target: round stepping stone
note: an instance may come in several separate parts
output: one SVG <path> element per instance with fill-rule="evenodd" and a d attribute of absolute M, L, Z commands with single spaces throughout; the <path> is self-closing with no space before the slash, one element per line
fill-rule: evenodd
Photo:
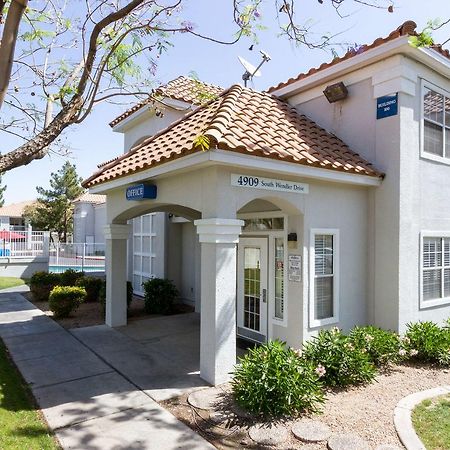
<path fill-rule="evenodd" d="M 292 428 L 292 432 L 295 436 L 298 439 L 305 442 L 315 442 L 326 441 L 330 438 L 331 434 L 331 429 L 325 424 L 321 422 L 313 420 L 307 419 L 303 419 L 294 423 Z"/>
<path fill-rule="evenodd" d="M 288 438 L 289 435 L 288 430 L 284 425 L 280 424 L 259 424 L 254 426 L 250 427 L 249 431 L 249 435 L 252 440 L 261 445 L 276 445 L 284 443 Z"/>
<path fill-rule="evenodd" d="M 369 444 L 364 440 L 358 436 L 353 434 L 333 434 L 329 440 L 327 445 L 329 450 L 370 450 Z"/>
<path fill-rule="evenodd" d="M 210 420 L 215 423 L 218 424 L 234 420 L 237 418 L 233 412 L 229 411 L 217 410 L 215 410 L 210 412 Z"/>
<path fill-rule="evenodd" d="M 385 444 L 377 446 L 375 450 L 403 450 L 399 447 L 391 444 Z"/>
<path fill-rule="evenodd" d="M 224 394 L 220 388 L 215 388 L 213 387 L 195 391 L 188 396 L 188 403 L 192 406 L 199 409 L 208 410 L 213 409 L 218 406 L 221 402 Z"/>

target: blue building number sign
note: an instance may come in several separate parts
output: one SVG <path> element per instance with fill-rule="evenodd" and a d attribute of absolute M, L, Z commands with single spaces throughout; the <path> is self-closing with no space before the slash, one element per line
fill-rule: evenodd
<path fill-rule="evenodd" d="M 397 94 L 385 96 L 377 98 L 377 120 L 392 116 L 397 115 L 398 111 L 398 92 Z"/>

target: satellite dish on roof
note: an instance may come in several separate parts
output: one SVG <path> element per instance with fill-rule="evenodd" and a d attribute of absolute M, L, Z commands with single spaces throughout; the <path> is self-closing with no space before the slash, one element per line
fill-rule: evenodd
<path fill-rule="evenodd" d="M 238 56 L 238 58 L 241 64 L 250 76 L 251 77 L 259 77 L 262 75 L 260 70 L 259 70 L 250 63 L 240 56 Z"/>
<path fill-rule="evenodd" d="M 255 77 L 259 77 L 262 75 L 260 70 L 259 70 L 264 63 L 270 61 L 270 56 L 266 53 L 264 51 L 260 51 L 262 56 L 262 60 L 259 65 L 255 67 L 250 63 L 243 58 L 239 56 L 237 57 L 245 70 L 244 74 L 242 76 L 244 83 L 245 87 L 247 87 L 247 82 Z"/>

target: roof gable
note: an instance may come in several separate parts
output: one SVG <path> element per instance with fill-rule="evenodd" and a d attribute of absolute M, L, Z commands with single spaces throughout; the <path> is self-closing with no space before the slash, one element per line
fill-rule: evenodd
<path fill-rule="evenodd" d="M 342 62 L 350 59 L 398 38 L 404 36 L 417 36 L 420 34 L 416 32 L 417 24 L 413 21 L 406 21 L 395 30 L 385 37 L 379 37 L 370 44 L 366 44 L 358 47 L 350 49 L 341 57 L 335 57 L 332 61 L 322 64 L 318 67 L 309 69 L 308 72 L 301 73 L 295 77 L 291 78 L 285 82 L 282 82 L 275 86 L 269 87 L 266 91 L 271 93 L 297 82 L 328 68 L 337 65 Z M 450 51 L 438 44 L 431 48 L 443 56 L 450 59 Z"/>
<path fill-rule="evenodd" d="M 131 174 L 195 152 L 203 151 L 196 144 L 196 138 L 201 135 L 208 137 L 210 141 L 210 148 L 215 148 L 332 170 L 378 177 L 383 176 L 371 164 L 349 149 L 347 145 L 335 136 L 329 133 L 305 116 L 298 113 L 292 106 L 270 94 L 258 92 L 236 85 L 223 93 L 219 98 L 192 112 L 159 133 L 146 140 L 128 152 L 107 164 L 100 166 L 100 170 L 85 181 L 83 185 L 88 187 Z"/>
<path fill-rule="evenodd" d="M 199 81 L 189 77 L 181 76 L 164 85 L 159 87 L 154 91 L 145 99 L 136 104 L 109 123 L 112 128 L 131 115 L 145 106 L 153 103 L 159 101 L 164 98 L 181 101 L 187 103 L 198 106 L 210 100 L 220 94 L 223 90 L 223 88 L 210 84 Z"/>

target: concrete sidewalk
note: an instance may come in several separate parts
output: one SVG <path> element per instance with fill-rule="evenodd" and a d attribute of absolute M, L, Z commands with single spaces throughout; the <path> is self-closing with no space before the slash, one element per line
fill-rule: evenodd
<path fill-rule="evenodd" d="M 0 296 L 0 335 L 23 376 L 30 386 L 50 426 L 54 430 L 63 448 L 84 450 L 131 449 L 135 450 L 152 449 L 214 449 L 211 445 L 160 406 L 147 394 L 114 370 L 112 366 L 98 357 L 77 339 L 25 299 L 18 291 L 24 291 L 22 286 L 10 292 L 1 291 Z"/>
<path fill-rule="evenodd" d="M 210 386 L 199 375 L 200 318 L 197 313 L 177 315 L 143 319 L 132 322 L 125 327 L 113 329 L 104 325 L 73 329 L 69 331 L 104 361 L 140 389 L 158 402 L 189 392 L 197 388 Z"/>

